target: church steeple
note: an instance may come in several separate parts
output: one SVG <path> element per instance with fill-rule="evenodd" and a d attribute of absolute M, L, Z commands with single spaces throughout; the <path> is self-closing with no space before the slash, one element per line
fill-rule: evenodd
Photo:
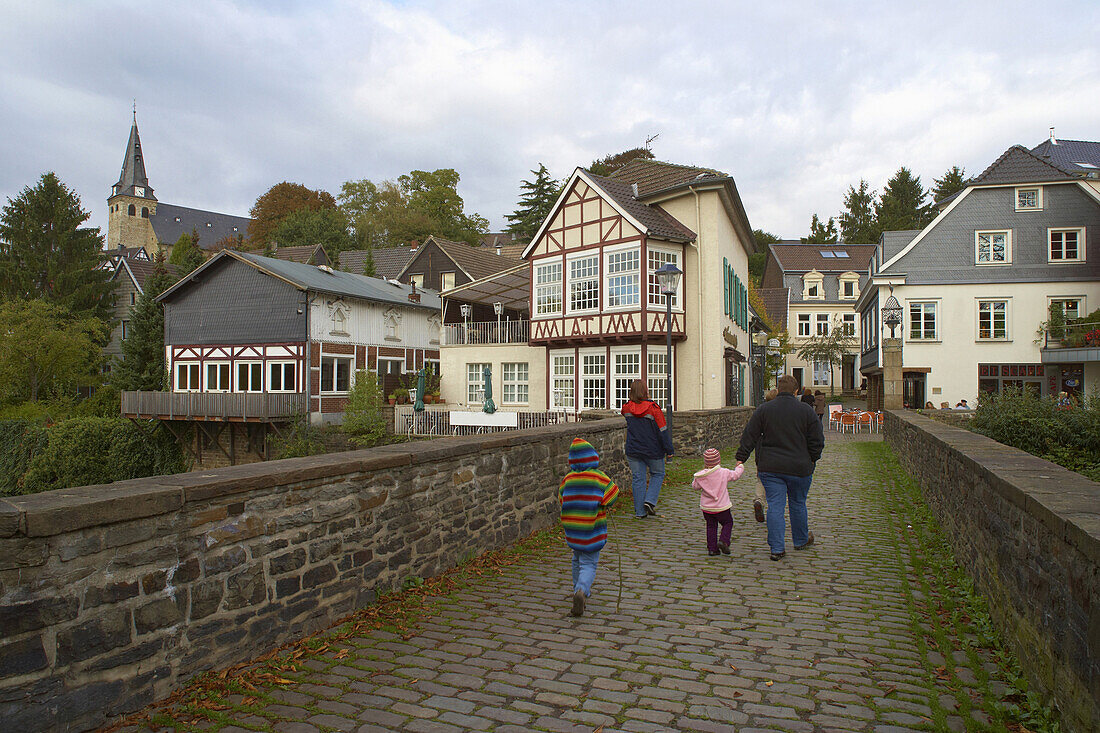
<path fill-rule="evenodd" d="M 153 194 L 153 189 L 149 186 L 144 164 L 137 124 L 135 109 L 133 121 L 119 179 L 112 189 L 112 196 L 127 195 L 154 201 L 158 200 Z"/>

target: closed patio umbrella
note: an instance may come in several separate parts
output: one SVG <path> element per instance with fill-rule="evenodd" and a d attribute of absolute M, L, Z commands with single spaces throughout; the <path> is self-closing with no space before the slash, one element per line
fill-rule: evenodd
<path fill-rule="evenodd" d="M 421 368 L 417 373 L 416 399 L 414 405 L 414 412 L 424 412 L 424 404 L 423 400 L 426 386 L 426 380 L 425 369 Z"/>
<path fill-rule="evenodd" d="M 492 398 L 491 368 L 487 365 L 483 370 L 485 398 L 483 408 L 483 412 L 490 414 L 495 413 L 496 408 Z"/>

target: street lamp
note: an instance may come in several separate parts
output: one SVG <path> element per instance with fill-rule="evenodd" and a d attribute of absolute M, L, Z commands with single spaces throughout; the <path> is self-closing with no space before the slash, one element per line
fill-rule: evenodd
<path fill-rule="evenodd" d="M 464 320 L 464 336 L 463 343 L 468 343 L 468 321 L 472 308 L 470 304 L 462 304 L 460 307 L 461 314 Z"/>
<path fill-rule="evenodd" d="M 884 324 L 890 327 L 891 331 L 890 339 L 895 338 L 895 328 L 902 322 L 902 309 L 899 303 L 892 294 L 887 300 L 881 310 Z"/>
<path fill-rule="evenodd" d="M 658 282 L 660 292 L 665 295 L 666 303 L 666 323 L 667 329 L 666 350 L 666 381 L 668 397 L 668 413 L 673 412 L 672 367 L 673 363 L 672 356 L 672 301 L 677 292 L 683 272 L 670 262 L 666 262 L 659 268 L 655 272 Z"/>
<path fill-rule="evenodd" d="M 501 319 L 503 311 L 503 304 L 500 300 L 493 303 L 493 308 L 497 318 L 497 329 L 498 339 L 502 338 L 501 337 L 500 333 L 501 331 Z"/>

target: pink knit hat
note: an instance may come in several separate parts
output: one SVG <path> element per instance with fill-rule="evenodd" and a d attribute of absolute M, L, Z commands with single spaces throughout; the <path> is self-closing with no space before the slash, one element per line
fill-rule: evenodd
<path fill-rule="evenodd" d="M 703 455 L 704 459 L 704 468 L 709 469 L 718 466 L 720 463 L 720 454 L 718 450 L 713 448 L 705 450 Z"/>

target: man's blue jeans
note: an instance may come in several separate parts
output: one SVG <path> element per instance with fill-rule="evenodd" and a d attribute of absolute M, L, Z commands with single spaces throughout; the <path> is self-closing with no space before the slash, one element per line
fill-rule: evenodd
<path fill-rule="evenodd" d="M 583 592 L 586 597 L 590 595 L 598 564 L 600 551 L 582 551 L 573 549 L 572 574 L 574 593 L 579 590 Z"/>
<path fill-rule="evenodd" d="M 641 517 L 648 515 L 644 507 L 645 502 L 656 507 L 665 474 L 665 463 L 664 458 L 645 458 L 628 456 L 627 458 L 632 474 L 632 489 L 634 504 L 635 516 Z M 648 487 L 647 486 L 647 469 L 649 474 Z"/>
<path fill-rule="evenodd" d="M 806 501 L 813 476 L 798 476 L 775 473 L 759 472 L 758 477 L 764 487 L 768 506 L 767 519 L 768 543 L 772 553 L 781 553 L 785 551 L 785 539 L 786 527 L 785 506 L 789 503 L 792 541 L 796 547 L 804 545 L 809 539 L 808 518 Z"/>

